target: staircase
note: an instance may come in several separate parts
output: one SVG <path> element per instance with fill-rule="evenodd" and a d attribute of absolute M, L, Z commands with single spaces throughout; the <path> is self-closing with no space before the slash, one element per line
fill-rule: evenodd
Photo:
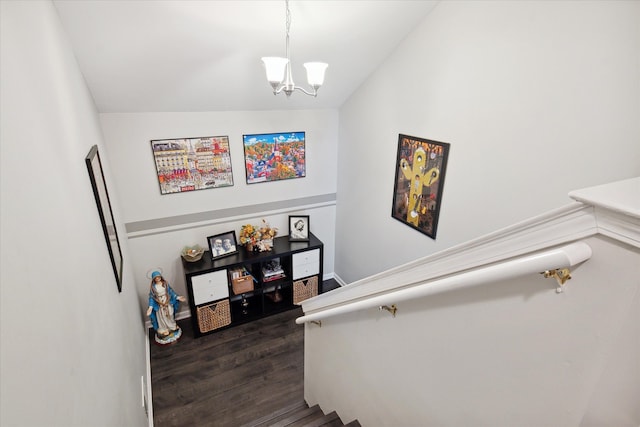
<path fill-rule="evenodd" d="M 304 397 L 328 411 L 336 409 L 345 420 L 358 419 L 365 425 L 416 426 L 435 423 L 442 426 L 479 425 L 493 426 L 542 425 L 584 426 L 609 425 L 640 426 L 639 398 L 640 320 L 640 177 L 570 193 L 576 202 L 469 241 L 303 301 L 302 306 L 306 319 L 323 323 L 305 326 Z M 572 281 L 563 291 L 563 280 L 549 280 L 538 272 L 573 265 L 573 256 L 532 273 L 509 277 L 489 274 L 527 258 L 539 260 L 552 250 L 579 243 L 588 245 L 592 252 L 591 258 L 570 269 Z M 488 275 L 463 289 L 450 290 L 443 286 L 476 274 Z M 426 284 L 432 293 L 426 295 L 415 290 Z M 390 311 L 394 304 L 398 314 L 385 313 L 385 305 Z M 371 376 L 376 374 L 376 388 L 372 387 Z M 412 299 L 399 299 L 413 291 Z M 365 353 L 366 363 L 357 363 Z"/>
<path fill-rule="evenodd" d="M 266 416 L 242 426 L 243 427 L 317 427 L 325 426 L 328 427 L 338 427 L 342 426 L 353 427 L 360 427 L 359 421 L 353 421 L 345 425 L 340 419 L 335 411 L 325 415 L 317 404 L 310 407 L 303 401 L 298 403 L 278 410 Z"/>

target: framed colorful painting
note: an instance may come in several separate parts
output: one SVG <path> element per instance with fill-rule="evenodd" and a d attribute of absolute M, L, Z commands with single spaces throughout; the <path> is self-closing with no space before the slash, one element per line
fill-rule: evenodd
<path fill-rule="evenodd" d="M 401 134 L 399 135 L 392 209 L 392 217 L 430 237 L 435 239 L 437 230 L 449 150 L 450 144 Z"/>
<path fill-rule="evenodd" d="M 173 139 L 151 140 L 151 146 L 155 162 L 157 177 L 162 195 L 229 186 L 233 186 L 233 179 L 228 136 L 217 136 L 213 137 L 204 137 Z"/>
<path fill-rule="evenodd" d="M 305 132 L 287 132 L 285 133 L 253 134 L 243 135 L 246 175 L 246 179 L 248 184 L 306 177 L 305 152 Z"/>

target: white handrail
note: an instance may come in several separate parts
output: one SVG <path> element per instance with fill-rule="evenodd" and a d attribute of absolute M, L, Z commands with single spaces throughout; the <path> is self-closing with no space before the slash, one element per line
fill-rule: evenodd
<path fill-rule="evenodd" d="M 533 273 L 538 273 L 555 269 L 571 267 L 587 260 L 591 257 L 592 253 L 590 246 L 583 242 L 577 242 L 563 247 L 544 252 L 518 258 L 513 260 L 436 280 L 422 283 L 412 287 L 365 299 L 356 301 L 332 308 L 322 309 L 296 319 L 297 324 L 320 320 L 328 317 L 365 309 L 391 305 L 401 301 L 409 300 L 443 292 L 478 285 L 483 283 L 499 281 Z"/>

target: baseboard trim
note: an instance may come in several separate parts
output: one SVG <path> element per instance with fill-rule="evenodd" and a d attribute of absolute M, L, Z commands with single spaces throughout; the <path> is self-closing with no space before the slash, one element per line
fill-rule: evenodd
<path fill-rule="evenodd" d="M 150 354 L 150 346 L 149 337 L 148 333 L 145 333 L 145 341 L 146 363 L 146 400 L 148 427 L 154 427 L 153 414 L 153 408 L 152 385 L 151 371 Z"/>
<path fill-rule="evenodd" d="M 338 275 L 334 273 L 333 274 L 334 281 L 335 279 L 341 287 L 346 285 L 347 283 Z"/>

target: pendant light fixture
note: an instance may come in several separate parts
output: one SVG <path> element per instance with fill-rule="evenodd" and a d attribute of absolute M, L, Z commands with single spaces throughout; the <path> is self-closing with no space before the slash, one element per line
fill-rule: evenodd
<path fill-rule="evenodd" d="M 321 62 L 310 62 L 303 64 L 307 72 L 307 80 L 313 91 L 309 91 L 301 87 L 295 85 L 292 78 L 290 57 L 289 38 L 291 19 L 291 14 L 289 8 L 289 1 L 285 0 L 286 6 L 286 58 L 278 57 L 265 57 L 261 58 L 264 64 L 268 81 L 272 87 L 274 95 L 284 92 L 288 98 L 295 90 L 299 90 L 308 95 L 316 97 L 317 91 L 323 83 L 326 69 L 329 64 Z"/>

